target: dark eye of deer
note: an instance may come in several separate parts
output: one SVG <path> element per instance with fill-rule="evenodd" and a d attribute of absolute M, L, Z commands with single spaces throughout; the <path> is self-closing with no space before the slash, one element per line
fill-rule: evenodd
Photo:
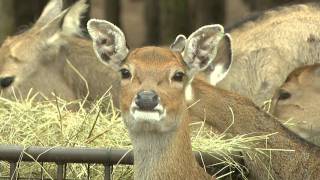
<path fill-rule="evenodd" d="M 280 100 L 285 100 L 290 98 L 291 96 L 292 95 L 288 92 L 284 90 L 280 90 L 279 99 Z"/>
<path fill-rule="evenodd" d="M 120 70 L 122 80 L 123 79 L 127 79 L 131 78 L 131 74 L 129 70 L 124 68 Z"/>
<path fill-rule="evenodd" d="M 185 75 L 183 72 L 176 72 L 172 78 L 173 82 L 174 81 L 180 82 L 184 80 L 183 79 Z"/>

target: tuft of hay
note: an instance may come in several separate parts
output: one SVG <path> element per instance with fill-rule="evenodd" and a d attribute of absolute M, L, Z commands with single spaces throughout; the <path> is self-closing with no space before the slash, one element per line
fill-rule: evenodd
<path fill-rule="evenodd" d="M 84 108 L 82 101 L 68 102 L 58 98 L 52 101 L 35 102 L 36 95 L 26 100 L 18 100 L 14 101 L 6 99 L 0 97 L 0 142 L 3 144 L 14 144 L 26 146 L 52 146 L 75 147 L 103 147 L 126 148 L 132 148 L 127 132 L 121 120 L 119 112 L 113 106 L 109 96 L 107 95 L 93 103 L 90 108 Z M 243 167 L 232 160 L 231 156 L 231 152 L 246 150 L 261 153 L 252 147 L 254 143 L 262 140 L 265 141 L 269 136 L 257 136 L 241 135 L 231 138 L 227 138 L 225 133 L 221 135 L 216 135 L 209 129 L 204 128 L 204 122 L 190 125 L 198 127 L 193 129 L 192 140 L 194 150 L 203 151 L 210 153 L 220 154 L 229 165 L 236 168 L 244 175 Z M 24 177 L 33 177 L 39 174 L 40 169 L 44 170 L 44 178 L 55 179 L 55 165 L 50 164 L 30 163 L 21 162 L 18 169 L 20 175 Z M 87 175 L 87 168 L 85 165 L 73 164 L 68 166 L 67 178 L 78 179 L 85 179 Z M 113 175 L 114 179 L 132 179 L 132 169 L 128 166 L 116 166 Z M 103 179 L 103 167 L 98 165 L 91 165 L 91 179 Z M 8 164 L 4 164 L 0 170 L 2 175 L 8 175 Z M 76 112 L 69 110 L 69 107 L 75 106 L 80 107 Z"/>

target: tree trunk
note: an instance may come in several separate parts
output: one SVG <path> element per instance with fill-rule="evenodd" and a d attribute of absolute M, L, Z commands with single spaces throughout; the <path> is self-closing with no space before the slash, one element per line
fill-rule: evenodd
<path fill-rule="evenodd" d="M 15 29 L 14 9 L 14 5 L 12 0 L 0 0 L 0 43 L 2 43 L 2 42 L 6 37 L 7 36 L 13 33 Z"/>
<path fill-rule="evenodd" d="M 145 0 L 144 9 L 145 18 L 146 28 L 146 44 L 151 45 L 155 45 L 159 44 L 160 38 L 160 31 L 159 12 L 160 14 L 159 0 Z"/>
<path fill-rule="evenodd" d="M 185 0 L 159 0 L 160 2 L 160 43 L 168 45 L 169 43 L 173 42 L 174 38 L 179 34 L 183 34 L 188 35 L 190 31 L 189 30 L 189 21 L 187 10 L 188 12 L 188 2 Z"/>
<path fill-rule="evenodd" d="M 120 0 L 105 0 L 105 19 L 111 22 L 119 27 L 121 27 L 120 22 L 120 18 L 121 4 Z"/>
<path fill-rule="evenodd" d="M 191 25 L 190 23 L 191 29 L 192 31 L 204 25 L 211 24 L 224 24 L 225 14 L 225 0 L 189 0 L 189 14 Z"/>

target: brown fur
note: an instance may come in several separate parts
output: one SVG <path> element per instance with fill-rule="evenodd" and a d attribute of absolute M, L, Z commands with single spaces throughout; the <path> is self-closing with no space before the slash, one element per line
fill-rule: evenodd
<path fill-rule="evenodd" d="M 233 47 L 234 61 L 230 71 L 225 79 L 218 84 L 218 87 L 236 92 L 250 98 L 255 103 L 260 106 L 266 101 L 271 99 L 276 89 L 280 87 L 290 72 L 301 65 L 312 64 L 316 62 L 320 62 L 319 55 L 320 50 L 319 46 L 309 41 L 310 37 L 314 36 L 319 37 L 320 33 L 320 11 L 319 4 L 314 3 L 303 5 L 296 5 L 279 8 L 264 13 L 256 20 L 247 22 L 229 32 L 233 39 Z"/>
<path fill-rule="evenodd" d="M 208 179 L 212 179 L 198 164 L 192 152 L 189 131 L 189 123 L 190 121 L 187 109 L 187 105 L 184 99 L 184 84 L 188 82 L 186 78 L 184 82 L 175 82 L 170 80 L 173 75 L 177 70 L 185 72 L 186 68 L 180 55 L 167 49 L 155 47 L 145 47 L 133 51 L 121 67 L 129 68 L 132 73 L 132 79 L 125 79 L 121 81 L 121 97 L 120 104 L 122 115 L 127 126 L 134 148 L 134 155 L 135 159 L 134 170 L 135 179 L 145 179 L 160 180 L 164 179 L 173 180 L 184 179 L 189 180 Z M 166 118 L 157 123 L 143 124 L 137 129 L 137 124 L 130 116 L 129 108 L 136 94 L 142 90 L 154 90 L 159 96 L 162 104 L 167 111 Z"/>
<path fill-rule="evenodd" d="M 74 35 L 72 31 L 79 31 L 79 27 L 73 26 L 80 17 L 82 11 L 86 9 L 85 1 L 79 2 L 70 9 L 69 13 L 62 12 L 60 0 L 50 0 L 51 5 L 47 6 L 38 22 L 29 30 L 19 35 L 7 38 L 0 48 L 0 77 L 15 76 L 15 81 L 11 87 L 4 89 L 0 89 L 2 96 L 9 98 L 15 98 L 14 96 L 25 99 L 32 87 L 34 93 L 39 91 L 43 95 L 51 99 L 53 93 L 67 100 L 85 99 L 89 89 L 89 93 L 88 100 L 94 100 L 101 97 L 112 86 L 111 92 L 115 99 L 118 99 L 119 80 L 117 74 L 110 68 L 103 65 L 97 58 L 93 50 L 91 41 Z M 83 76 L 88 84 L 88 90 L 84 81 L 81 76 Z M 70 60 L 71 66 L 66 62 Z M 13 88 L 16 94 L 12 93 Z M 91 73 L 94 68 L 95 73 Z M 114 105 L 118 106 L 117 101 Z M 74 65 L 76 72 L 72 67 Z M 62 23 L 64 27 L 60 27 Z M 80 75 L 76 71 L 79 71 Z"/>
<path fill-rule="evenodd" d="M 289 120 L 289 129 L 298 134 L 302 137 L 319 145 L 320 129 L 320 122 L 319 124 L 320 116 L 319 111 L 320 101 L 317 100 L 320 99 L 319 89 L 320 91 L 320 64 L 314 65 L 301 67 L 292 72 L 288 77 L 285 83 L 281 87 L 276 96 L 275 94 L 273 111 L 275 116 L 279 118 L 281 122 L 285 122 Z M 287 93 L 291 96 L 284 98 L 279 97 L 284 93 Z"/>
<path fill-rule="evenodd" d="M 293 180 L 310 179 L 317 179 L 320 175 L 320 148 L 306 142 L 286 129 L 278 120 L 261 110 L 250 100 L 242 96 L 211 86 L 199 79 L 195 79 L 193 83 L 193 87 L 195 94 L 194 101 L 200 100 L 197 104 L 191 107 L 190 111 L 192 118 L 200 120 L 206 117 L 206 121 L 216 128 L 221 132 L 225 131 L 228 127 L 232 124 L 227 132 L 235 135 L 244 134 L 260 135 L 278 132 L 266 141 L 262 141 L 260 144 L 256 144 L 256 147 L 264 148 L 277 149 L 294 150 L 294 152 L 268 151 L 264 151 L 267 154 L 271 153 L 271 160 L 263 155 L 250 156 L 244 153 L 245 162 L 250 172 L 249 179 L 258 179 L 256 180 L 270 179 L 271 175 L 275 179 L 289 179 Z M 230 108 L 234 111 L 234 122 L 232 123 L 232 115 Z M 269 168 L 270 175 L 267 173 L 266 167 Z M 256 159 L 258 156 L 260 160 Z M 255 158 L 253 161 L 251 158 Z"/>

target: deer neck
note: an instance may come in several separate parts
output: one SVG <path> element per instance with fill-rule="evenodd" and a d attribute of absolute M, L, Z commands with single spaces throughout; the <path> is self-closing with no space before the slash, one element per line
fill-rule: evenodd
<path fill-rule="evenodd" d="M 200 101 L 189 109 L 192 116 L 193 120 L 203 120 L 206 116 L 206 122 L 221 132 L 226 132 L 235 135 L 243 134 L 260 135 L 264 135 L 276 133 L 268 138 L 268 140 L 263 140 L 258 143 L 254 144 L 255 148 L 269 149 L 294 150 L 292 151 L 263 151 L 272 156 L 270 157 L 260 154 L 258 154 L 260 160 L 252 160 L 253 154 L 249 155 L 245 154 L 246 163 L 249 169 L 253 179 L 267 179 L 272 176 L 275 179 L 307 179 L 311 177 L 317 178 L 320 174 L 319 158 L 320 152 L 319 148 L 303 140 L 299 137 L 291 132 L 276 119 L 259 108 L 248 99 L 239 95 L 222 90 L 218 88 L 214 88 L 199 80 L 195 80 L 193 84 L 194 95 L 195 101 L 198 100 Z M 270 168 L 268 171 L 266 167 Z"/>
<path fill-rule="evenodd" d="M 192 152 L 191 142 L 189 134 L 188 123 L 184 123 L 175 131 L 163 133 L 148 132 L 136 133 L 129 133 L 133 144 L 134 150 L 134 175 L 135 179 L 143 179 L 145 180 L 150 179 L 154 180 L 171 179 L 209 179 L 211 178 L 198 164 Z"/>

